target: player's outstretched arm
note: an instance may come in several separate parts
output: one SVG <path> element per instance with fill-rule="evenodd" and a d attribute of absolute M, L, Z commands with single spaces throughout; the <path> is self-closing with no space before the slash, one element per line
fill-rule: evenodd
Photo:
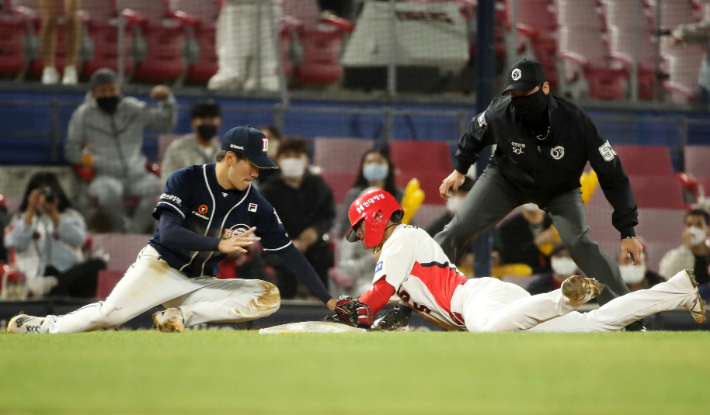
<path fill-rule="evenodd" d="M 160 237 L 163 244 L 180 249 L 184 249 L 192 251 L 217 251 L 221 240 L 215 237 L 202 236 L 190 231 L 182 226 L 184 220 L 175 213 L 166 210 L 160 215 L 159 228 Z"/>

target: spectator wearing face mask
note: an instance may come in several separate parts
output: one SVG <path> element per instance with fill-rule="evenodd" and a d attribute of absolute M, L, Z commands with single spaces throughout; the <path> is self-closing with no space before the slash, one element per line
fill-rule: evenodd
<path fill-rule="evenodd" d="M 155 225 L 151 213 L 162 190 L 160 178 L 146 170 L 146 158 L 142 151 L 144 128 L 168 130 L 173 126 L 177 118 L 177 108 L 174 96 L 166 85 L 155 86 L 151 92 L 151 98 L 159 101 L 158 107 L 150 107 L 133 97 L 123 97 L 117 75 L 112 70 L 103 68 L 93 74 L 89 81 L 90 90 L 84 103 L 75 110 L 70 120 L 64 154 L 70 164 L 83 165 L 94 170 L 95 177 L 82 177 L 89 182 L 87 196 L 91 199 L 96 199 L 100 208 L 110 221 L 114 230 L 133 233 L 142 233 L 150 230 Z M 123 202 L 123 197 L 138 197 L 140 201 L 131 220 L 127 215 Z"/>
<path fill-rule="evenodd" d="M 282 139 L 282 135 L 278 127 L 271 125 L 259 127 L 259 130 L 266 136 L 268 143 L 267 156 L 272 159 L 276 159 L 280 142 Z M 260 171 L 259 176 L 256 180 L 256 185 L 261 186 L 272 178 L 280 176 L 278 169 L 265 169 Z"/>
<path fill-rule="evenodd" d="M 646 263 L 646 251 L 644 246 L 644 250 L 641 256 L 639 264 L 635 265 L 633 264 L 633 260 L 627 255 L 620 253 L 617 256 L 618 263 L 622 278 L 631 292 L 650 288 L 660 283 L 665 282 L 665 279 L 660 275 L 648 269 Z"/>
<path fill-rule="evenodd" d="M 563 281 L 577 272 L 578 268 L 577 264 L 573 261 L 564 243 L 558 242 L 554 247 L 550 254 L 551 270 L 542 274 L 530 284 L 527 290 L 532 295 L 546 293 L 560 288 Z"/>
<path fill-rule="evenodd" d="M 708 265 L 710 262 L 710 247 L 708 244 L 708 235 L 710 231 L 710 216 L 705 210 L 697 209 L 686 213 L 684 220 L 685 229 L 682 234 L 683 244 L 677 248 L 669 251 L 663 256 L 659 265 L 660 274 L 667 279 L 672 278 L 674 270 L 678 272 L 684 269 L 693 269 L 698 283 L 705 286 L 700 290 L 702 296 L 707 297 L 710 290 L 710 275 L 708 275 Z"/>
<path fill-rule="evenodd" d="M 331 190 L 322 178 L 308 171 L 308 143 L 300 137 L 283 138 L 279 146 L 276 159 L 281 175 L 264 184 L 260 192 L 274 207 L 294 245 L 303 253 L 325 285 L 328 286 L 328 271 L 334 264 L 334 256 L 327 239 L 327 235 L 334 223 L 336 212 L 334 199 Z M 296 297 L 298 291 L 297 280 L 291 272 L 279 263 L 272 263 L 276 271 L 281 297 L 287 299 Z"/>
<path fill-rule="evenodd" d="M 209 164 L 214 162 L 216 153 L 220 150 L 219 142 L 213 138 L 222 124 L 220 105 L 212 100 L 200 100 L 193 105 L 191 111 L 191 126 L 194 132 L 186 135 L 172 142 L 167 149 L 162 163 L 161 176 L 164 185 L 172 173 L 182 168 L 199 164 Z"/>
<path fill-rule="evenodd" d="M 341 235 L 351 226 L 347 214 L 347 209 L 358 196 L 368 187 L 385 190 L 394 196 L 398 203 L 401 203 L 404 195 L 404 190 L 395 185 L 395 168 L 387 151 L 376 148 L 366 151 L 361 158 L 359 172 L 353 187 L 347 192 L 343 205 L 345 210 L 339 231 Z"/>
<path fill-rule="evenodd" d="M 550 269 L 550 261 L 549 256 L 542 252 L 544 246 L 553 244 L 559 241 L 551 229 L 552 221 L 549 216 L 534 203 L 524 204 L 521 212 L 504 221 L 496 231 L 495 238 L 495 250 L 499 259 L 499 265 L 512 264 L 525 264 L 531 266 L 533 274 L 547 273 Z"/>

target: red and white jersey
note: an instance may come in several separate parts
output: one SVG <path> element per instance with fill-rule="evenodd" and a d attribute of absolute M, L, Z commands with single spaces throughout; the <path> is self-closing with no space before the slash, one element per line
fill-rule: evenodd
<path fill-rule="evenodd" d="M 373 284 L 383 277 L 388 284 L 394 287 L 397 295 L 422 317 L 448 330 L 466 330 L 460 310 L 451 311 L 451 300 L 457 288 L 468 282 L 466 278 L 449 260 L 441 248 L 425 230 L 412 226 L 402 224 L 397 226 L 383 246 L 381 255 L 376 267 Z"/>

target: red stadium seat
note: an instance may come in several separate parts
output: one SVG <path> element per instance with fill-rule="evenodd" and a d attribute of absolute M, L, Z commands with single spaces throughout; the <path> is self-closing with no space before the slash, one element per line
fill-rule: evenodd
<path fill-rule="evenodd" d="M 314 139 L 314 165 L 320 167 L 323 172 L 358 172 L 360 160 L 362 155 L 373 147 L 374 141 L 370 139 L 348 138 L 328 138 L 318 137 Z"/>
<path fill-rule="evenodd" d="M 187 32 L 187 41 L 196 47 L 196 56 L 192 56 L 188 59 L 189 67 L 187 74 L 187 78 L 191 81 L 201 83 L 205 83 L 218 71 L 218 63 L 215 45 L 216 31 L 216 24 L 220 10 L 220 0 L 205 0 L 201 1 L 189 0 L 170 0 L 170 7 L 173 13 L 182 13 L 196 19 L 199 23 L 192 26 L 186 26 Z"/>
<path fill-rule="evenodd" d="M 433 141 L 394 141 L 390 143 L 391 158 L 394 164 L 395 168 L 402 170 L 427 170 L 446 171 L 450 173 L 452 169 L 451 153 L 449 147 L 445 142 Z"/>
<path fill-rule="evenodd" d="M 292 69 L 291 73 L 296 80 L 306 83 L 328 84 L 337 81 L 342 75 L 343 69 L 339 61 L 339 53 L 342 42 L 343 33 L 353 31 L 354 25 L 347 20 L 333 16 L 325 18 L 321 17 L 317 0 L 284 0 L 281 38 L 283 55 L 289 43 L 298 41 L 303 51 L 303 55 L 299 62 L 291 62 Z"/>
<path fill-rule="evenodd" d="M 664 176 L 657 175 L 653 176 L 628 175 L 631 183 L 638 207 L 644 208 L 676 209 L 681 210 L 685 209 L 685 206 L 682 187 L 679 181 L 674 175 Z"/>
<path fill-rule="evenodd" d="M 556 61 L 557 45 L 557 37 L 556 33 L 557 25 L 557 16 L 551 11 L 552 5 L 551 0 L 517 0 L 517 5 L 516 28 L 519 35 L 529 39 L 532 48 L 536 59 L 545 69 L 547 78 L 553 89 L 557 87 Z M 507 25 L 510 29 L 511 23 L 511 18 L 510 14 L 512 10 L 511 0 L 506 0 Z"/>
<path fill-rule="evenodd" d="M 668 147 L 664 146 L 628 145 L 615 145 L 613 147 L 622 163 L 625 170 L 628 175 L 663 176 L 669 176 L 673 175 L 673 168 Z"/>
<path fill-rule="evenodd" d="M 106 270 L 100 270 L 98 274 L 96 298 L 100 300 L 106 299 L 113 289 L 121 279 L 125 273 L 125 271 Z"/>
<path fill-rule="evenodd" d="M 185 34 L 183 26 L 195 24 L 194 20 L 182 17 L 171 12 L 168 6 L 167 0 L 153 0 L 148 2 L 143 0 L 123 0 L 122 4 L 125 8 L 123 13 L 133 32 L 135 47 L 131 48 L 134 65 L 132 76 L 136 79 L 148 82 L 172 82 L 185 73 L 186 67 L 182 57 Z"/>
<path fill-rule="evenodd" d="M 336 204 L 342 204 L 348 191 L 353 187 L 358 174 L 357 172 L 323 172 L 321 176 L 329 186 L 333 194 Z"/>
<path fill-rule="evenodd" d="M 701 145 L 697 146 L 686 146 L 684 150 L 684 156 L 685 172 L 689 173 L 697 177 L 710 177 L 710 146 L 706 145 Z M 710 188 L 706 188 L 706 192 L 710 192 Z"/>
<path fill-rule="evenodd" d="M 2 8 L 0 11 L 0 76 L 18 76 L 22 78 L 29 67 L 31 60 L 31 56 L 24 56 L 23 49 L 28 47 L 32 43 L 25 40 L 34 38 L 34 28 L 39 21 L 37 14 L 33 11 L 13 8 L 13 3 L 9 0 L 1 0 L 0 4 Z M 36 54 L 38 50 L 32 51 Z"/>
<path fill-rule="evenodd" d="M 115 0 L 82 0 L 81 11 L 85 17 L 87 41 L 91 46 L 92 56 L 85 61 L 81 72 L 82 78 L 87 79 L 100 68 L 109 68 L 118 71 L 118 55 L 119 51 L 118 40 L 118 13 Z M 130 47 L 132 40 L 132 30 L 125 30 L 124 60 L 124 73 L 130 73 L 132 66 Z"/>

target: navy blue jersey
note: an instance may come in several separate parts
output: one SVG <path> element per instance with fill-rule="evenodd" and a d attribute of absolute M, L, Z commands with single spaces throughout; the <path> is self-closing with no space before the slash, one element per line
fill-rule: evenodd
<path fill-rule="evenodd" d="M 215 173 L 215 164 L 192 166 L 178 170 L 171 175 L 153 213 L 157 221 L 164 210 L 179 214 L 184 219 L 183 227 L 197 234 L 225 239 L 235 234 L 243 233 L 252 227 L 256 226 L 255 234 L 260 237 L 264 251 L 278 251 L 290 246 L 291 242 L 275 210 L 263 196 L 251 185 L 245 191 L 225 190 L 218 184 Z M 172 247 L 161 243 L 160 228 L 156 227 L 153 237 L 149 242 L 170 266 L 184 273 L 189 277 L 214 276 L 220 271 L 218 264 L 226 255 L 217 251 L 191 251 Z"/>

